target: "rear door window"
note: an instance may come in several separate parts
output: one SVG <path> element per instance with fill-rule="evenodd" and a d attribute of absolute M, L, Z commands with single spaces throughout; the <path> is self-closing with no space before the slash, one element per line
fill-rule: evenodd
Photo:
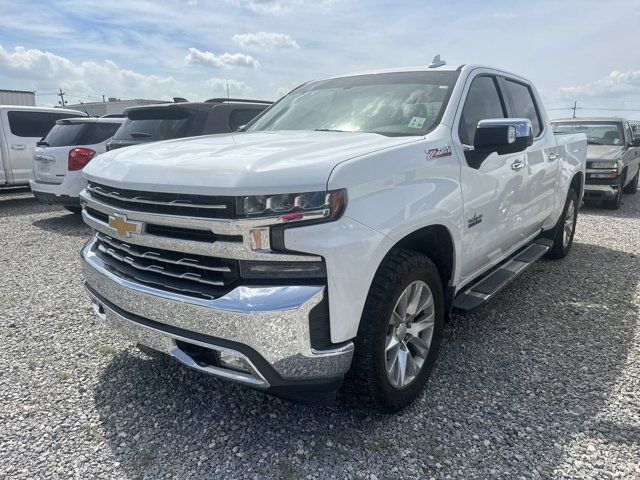
<path fill-rule="evenodd" d="M 18 111 L 8 111 L 8 117 L 9 125 L 11 133 L 16 136 L 21 137 L 41 138 L 48 133 L 58 119 L 69 118 L 80 115 L 67 114 L 61 113 Z"/>
<path fill-rule="evenodd" d="M 529 86 L 509 80 L 505 79 L 504 83 L 510 106 L 510 116 L 514 118 L 528 118 L 532 124 L 534 137 L 537 137 L 541 132 L 541 123 L 538 111 L 533 95 Z"/>
<path fill-rule="evenodd" d="M 236 131 L 239 127 L 244 125 L 248 123 L 252 120 L 259 114 L 263 111 L 263 109 L 247 108 L 237 108 L 232 111 L 230 115 L 229 122 L 229 127 L 231 131 Z"/>

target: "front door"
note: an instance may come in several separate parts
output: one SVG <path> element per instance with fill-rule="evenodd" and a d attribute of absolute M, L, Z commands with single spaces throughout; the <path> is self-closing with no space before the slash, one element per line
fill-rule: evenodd
<path fill-rule="evenodd" d="M 503 118 L 507 116 L 506 105 L 494 76 L 481 74 L 472 79 L 457 119 L 457 128 L 458 138 L 453 139 L 460 158 L 466 159 L 461 168 L 461 178 L 464 206 L 461 280 L 462 282 L 503 259 L 517 245 L 521 244 L 525 236 L 524 225 L 524 210 L 526 206 L 525 190 L 527 183 L 527 152 L 499 155 L 495 153 L 483 157 L 469 149 L 473 144 L 478 122 L 486 119 Z"/>

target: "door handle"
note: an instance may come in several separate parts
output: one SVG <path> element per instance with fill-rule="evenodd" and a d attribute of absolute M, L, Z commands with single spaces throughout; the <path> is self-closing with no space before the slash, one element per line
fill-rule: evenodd
<path fill-rule="evenodd" d="M 26 145 L 22 144 L 13 144 L 9 147 L 13 150 L 26 150 Z"/>
<path fill-rule="evenodd" d="M 515 171 L 521 170 L 521 169 L 525 167 L 526 163 L 522 160 L 515 160 L 511 165 L 511 169 Z"/>
<path fill-rule="evenodd" d="M 548 159 L 550 161 L 555 161 L 559 159 L 560 157 L 559 155 L 555 153 L 550 153 Z"/>

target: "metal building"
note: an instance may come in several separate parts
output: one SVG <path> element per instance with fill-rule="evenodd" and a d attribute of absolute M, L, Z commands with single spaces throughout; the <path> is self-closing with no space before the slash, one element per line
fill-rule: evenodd
<path fill-rule="evenodd" d="M 157 100 L 139 99 L 123 100 L 115 98 L 110 98 L 106 101 L 102 102 L 91 102 L 65 105 L 65 108 L 85 112 L 89 115 L 99 117 L 108 114 L 121 114 L 125 108 L 134 106 L 147 105 L 162 103 L 172 103 L 167 101 Z"/>
<path fill-rule="evenodd" d="M 35 91 L 10 90 L 0 89 L 0 105 L 9 105 L 32 106 L 36 106 Z"/>

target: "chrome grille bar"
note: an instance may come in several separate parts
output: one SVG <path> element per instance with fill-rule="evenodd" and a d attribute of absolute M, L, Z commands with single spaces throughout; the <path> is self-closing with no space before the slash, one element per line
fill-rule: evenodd
<path fill-rule="evenodd" d="M 214 286 L 225 286 L 224 280 L 211 280 L 203 278 L 200 274 L 193 272 L 177 272 L 158 265 L 153 264 L 145 265 L 135 260 L 134 258 L 118 253 L 115 248 L 98 243 L 97 250 L 109 256 L 118 261 L 126 264 L 138 270 L 145 271 L 149 271 L 153 273 L 167 276 L 183 280 L 187 280 Z"/>
<path fill-rule="evenodd" d="M 113 238 L 99 232 L 96 237 L 103 243 L 109 244 L 110 246 L 121 250 L 132 256 L 142 258 L 149 259 L 172 264 L 203 269 L 217 272 L 230 273 L 231 269 L 227 266 L 212 266 L 206 265 L 194 258 L 184 257 L 178 260 L 170 259 L 160 253 L 151 250 L 141 251 L 141 249 L 133 247 L 127 243 L 116 241 Z"/>
<path fill-rule="evenodd" d="M 125 202 L 164 206 L 175 206 L 195 208 L 219 210 L 226 210 L 228 205 L 212 204 L 197 204 L 187 200 L 179 199 L 167 202 L 167 201 L 154 200 L 147 197 L 140 196 L 130 197 L 125 196 L 116 191 L 107 191 L 103 188 L 99 186 L 92 186 L 90 185 L 86 187 L 87 191 L 99 197 L 106 197 Z"/>

